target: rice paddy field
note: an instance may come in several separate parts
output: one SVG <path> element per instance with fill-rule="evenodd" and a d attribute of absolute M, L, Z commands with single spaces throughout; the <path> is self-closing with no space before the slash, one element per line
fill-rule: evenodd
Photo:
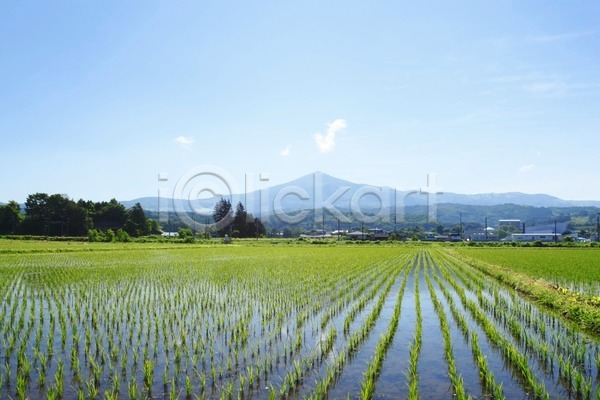
<path fill-rule="evenodd" d="M 600 295 L 600 251 L 595 248 L 554 248 L 550 247 L 544 248 L 527 247 L 515 248 L 476 248 L 462 247 L 460 253 L 472 257 L 526 274 L 534 278 L 542 278 L 556 285 L 566 287 L 574 291 L 590 294 Z"/>
<path fill-rule="evenodd" d="M 519 249 L 476 249 L 438 246 L 382 245 L 297 246 L 282 244 L 246 245 L 166 245 L 133 243 L 118 245 L 0 241 L 0 398 L 97 399 L 239 399 L 418 399 L 490 398 L 499 399 L 600 399 L 600 340 L 595 322 L 599 307 L 594 302 L 595 293 L 576 290 L 598 286 L 598 250 L 545 249 L 538 252 Z"/>

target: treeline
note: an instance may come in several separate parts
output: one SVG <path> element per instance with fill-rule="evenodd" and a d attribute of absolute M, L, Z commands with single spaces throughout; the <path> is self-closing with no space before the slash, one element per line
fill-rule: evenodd
<path fill-rule="evenodd" d="M 266 235 L 266 229 L 262 222 L 246 211 L 242 203 L 239 201 L 234 214 L 230 200 L 221 198 L 215 205 L 213 211 L 213 219 L 216 224 L 216 231 L 219 236 L 229 235 L 232 237 L 243 238 L 262 237 Z"/>
<path fill-rule="evenodd" d="M 82 200 L 76 202 L 63 195 L 57 194 L 36 193 L 28 196 L 25 204 L 24 215 L 20 206 L 15 200 L 0 206 L 0 234 L 38 235 L 49 236 L 87 236 L 91 233 L 97 235 L 98 240 L 108 240 L 105 238 L 120 234 L 122 239 L 126 235 L 134 237 L 146 235 L 158 231 L 159 227 L 156 221 L 146 217 L 143 209 L 139 203 L 128 210 L 116 200 L 97 202 Z"/>

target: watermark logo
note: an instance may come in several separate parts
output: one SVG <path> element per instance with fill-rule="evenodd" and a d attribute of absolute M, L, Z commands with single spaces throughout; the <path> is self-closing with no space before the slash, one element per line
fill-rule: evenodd
<path fill-rule="evenodd" d="M 304 222 L 312 217 L 316 226 L 323 221 L 326 214 L 342 223 L 356 222 L 370 224 L 376 223 L 389 224 L 401 223 L 405 221 L 405 210 L 410 196 L 424 196 L 427 212 L 427 222 L 437 223 L 437 196 L 443 193 L 437 182 L 437 174 L 427 174 L 427 187 L 405 189 L 370 186 L 344 186 L 332 187 L 321 173 L 313 173 L 311 184 L 302 186 L 293 185 L 269 187 L 270 177 L 268 173 L 245 173 L 243 190 L 237 180 L 225 169 L 210 165 L 202 165 L 189 170 L 179 177 L 173 189 L 162 187 L 158 189 L 159 205 L 159 222 L 164 223 L 168 221 L 169 212 L 174 212 L 183 223 L 198 231 L 211 229 L 222 230 L 233 223 L 233 209 L 238 201 L 242 203 L 251 219 L 251 212 L 264 223 L 268 223 L 273 219 L 279 222 L 292 225 Z M 232 206 L 232 211 L 218 221 L 212 221 L 215 204 L 222 199 L 229 201 Z M 158 180 L 162 185 L 170 180 L 167 173 L 159 173 Z"/>

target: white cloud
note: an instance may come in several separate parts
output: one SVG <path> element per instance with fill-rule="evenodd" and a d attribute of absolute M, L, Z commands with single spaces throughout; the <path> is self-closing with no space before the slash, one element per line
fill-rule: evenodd
<path fill-rule="evenodd" d="M 524 165 L 519 168 L 519 172 L 524 173 L 530 172 L 530 171 L 534 170 L 536 166 L 533 164 L 528 164 Z"/>
<path fill-rule="evenodd" d="M 290 153 L 291 145 L 287 145 L 280 153 L 282 157 L 283 156 L 286 157 L 290 155 Z"/>
<path fill-rule="evenodd" d="M 175 140 L 176 143 L 186 148 L 191 148 L 192 144 L 194 143 L 194 139 L 191 137 L 187 136 L 178 136 Z"/>
<path fill-rule="evenodd" d="M 319 132 L 314 135 L 316 145 L 322 153 L 326 153 L 332 151 L 335 146 L 335 137 L 337 133 L 346 128 L 347 125 L 345 119 L 337 119 L 332 122 L 328 124 L 327 130 L 325 134 L 319 133 Z"/>

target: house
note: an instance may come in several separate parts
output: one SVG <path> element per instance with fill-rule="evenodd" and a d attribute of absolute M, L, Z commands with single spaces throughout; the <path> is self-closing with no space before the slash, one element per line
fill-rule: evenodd
<path fill-rule="evenodd" d="M 164 237 L 179 237 L 179 233 L 177 232 L 173 232 L 163 231 L 162 233 L 161 231 L 161 236 Z"/>
<path fill-rule="evenodd" d="M 346 237 L 349 239 L 358 240 L 365 240 L 369 238 L 369 235 L 370 234 L 359 231 L 354 231 L 346 233 Z"/>
<path fill-rule="evenodd" d="M 301 238 L 308 239 L 323 239 L 330 238 L 333 236 L 324 230 L 314 230 L 309 234 L 304 234 L 300 235 Z"/>
<path fill-rule="evenodd" d="M 370 229 L 369 232 L 369 238 L 372 240 L 385 240 L 389 238 L 389 235 L 385 230 L 376 228 L 377 229 Z"/>

